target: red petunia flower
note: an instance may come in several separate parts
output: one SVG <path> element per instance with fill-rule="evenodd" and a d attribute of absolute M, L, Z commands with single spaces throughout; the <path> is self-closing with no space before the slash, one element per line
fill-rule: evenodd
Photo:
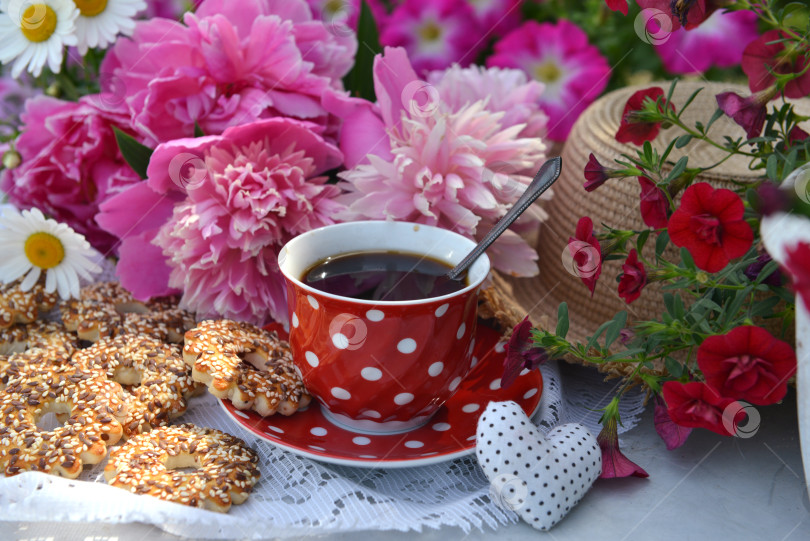
<path fill-rule="evenodd" d="M 637 4 L 643 9 L 653 9 L 664 14 L 671 20 L 672 26 L 671 31 L 675 31 L 682 26 L 687 30 L 697 27 L 709 17 L 720 6 L 721 2 L 710 0 L 682 0 L 678 1 L 666 0 L 637 0 Z"/>
<path fill-rule="evenodd" d="M 636 300 L 640 295 L 642 290 L 647 283 L 647 277 L 646 270 L 643 264 L 638 261 L 638 255 L 636 250 L 632 249 L 622 267 L 623 273 L 618 288 L 618 294 L 629 304 Z"/>
<path fill-rule="evenodd" d="M 736 434 L 736 427 L 745 417 L 745 412 L 740 403 L 733 399 L 721 396 L 718 392 L 704 383 L 700 382 L 681 383 L 676 381 L 668 381 L 663 384 L 662 393 L 667 406 L 667 411 L 672 421 L 681 426 L 696 428 L 705 428 L 721 435 L 731 436 Z"/>
<path fill-rule="evenodd" d="M 527 315 L 523 321 L 515 327 L 505 348 L 506 356 L 504 363 L 504 370 L 501 379 L 501 388 L 505 389 L 512 385 L 523 369 L 535 370 L 549 359 L 544 349 L 533 344 L 531 337 L 532 325 Z"/>
<path fill-rule="evenodd" d="M 667 227 L 668 221 L 669 201 L 663 191 L 651 180 L 646 177 L 639 176 L 638 181 L 641 187 L 640 202 L 640 209 L 643 221 L 647 226 L 658 229 Z"/>
<path fill-rule="evenodd" d="M 715 335 L 704 340 L 697 350 L 697 361 L 708 385 L 724 396 L 732 397 L 758 405 L 769 405 L 780 401 L 786 395 L 788 379 L 795 373 L 797 362 L 795 352 L 789 344 L 774 337 L 766 330 L 755 326 L 739 326 L 724 335 Z"/>
<path fill-rule="evenodd" d="M 605 0 L 607 7 L 613 11 L 619 11 L 624 15 L 628 15 L 628 5 L 627 0 Z"/>
<path fill-rule="evenodd" d="M 683 445 L 692 431 L 692 428 L 681 426 L 675 423 L 670 417 L 665 403 L 659 395 L 655 395 L 654 400 L 655 404 L 654 411 L 654 423 L 655 429 L 658 434 L 665 443 L 668 450 L 673 450 Z"/>
<path fill-rule="evenodd" d="M 699 268 L 709 272 L 717 272 L 723 269 L 731 259 L 744 255 L 753 244 L 753 232 L 748 223 L 743 220 L 744 206 L 739 196 L 729 189 L 715 189 L 707 183 L 696 183 L 685 190 L 680 206 L 672 215 L 668 224 L 668 231 L 672 242 L 678 246 L 687 248 Z"/>
<path fill-rule="evenodd" d="M 619 478 L 633 476 L 645 478 L 650 476 L 645 470 L 630 460 L 621 452 L 619 448 L 617 428 L 617 420 L 614 416 L 604 421 L 602 430 L 597 437 L 597 442 L 600 447 L 602 458 L 602 472 L 599 478 Z"/>
<path fill-rule="evenodd" d="M 757 92 L 774 85 L 776 79 L 774 74 L 785 74 L 798 73 L 804 70 L 808 61 L 804 54 L 785 54 L 786 43 L 782 40 L 786 38 L 785 34 L 778 30 L 770 30 L 755 40 L 748 44 L 744 51 L 741 66 L 749 80 L 749 87 L 752 92 Z M 802 98 L 810 93 L 810 70 L 785 84 L 784 95 L 789 98 Z"/>
<path fill-rule="evenodd" d="M 788 135 L 788 143 L 791 145 L 802 142 L 810 136 L 810 135 L 797 125 L 795 125 L 791 130 Z"/>
<path fill-rule="evenodd" d="M 654 101 L 665 94 L 661 87 L 652 87 L 637 91 L 629 98 L 625 106 L 619 128 L 615 136 L 616 141 L 623 143 L 632 143 L 637 145 L 641 145 L 646 141 L 651 141 L 657 136 L 660 130 L 660 123 L 639 121 L 635 116 L 635 112 L 643 110 L 645 100 L 649 98 Z M 663 111 L 662 106 L 659 104 L 659 111 Z"/>
<path fill-rule="evenodd" d="M 584 170 L 584 176 L 586 180 L 584 187 L 586 191 L 591 192 L 598 188 L 610 178 L 605 167 L 600 164 L 592 152 L 590 153 L 589 158 Z"/>
<path fill-rule="evenodd" d="M 787 256 L 785 265 L 792 278 L 792 285 L 798 297 L 802 299 L 807 310 L 810 311 L 810 245 L 806 242 L 800 242 L 796 247 L 786 249 Z"/>
<path fill-rule="evenodd" d="M 596 283 L 602 271 L 602 258 L 601 247 L 593 232 L 593 221 L 588 217 L 582 217 L 578 222 L 576 229 L 575 237 L 570 237 L 568 247 L 572 260 L 571 272 L 579 277 L 593 295 Z"/>
<path fill-rule="evenodd" d="M 764 126 L 767 114 L 766 104 L 776 94 L 775 86 L 773 91 L 768 89 L 754 94 L 745 98 L 733 92 L 727 92 L 716 95 L 716 99 L 719 108 L 745 130 L 749 139 L 760 136 Z"/>

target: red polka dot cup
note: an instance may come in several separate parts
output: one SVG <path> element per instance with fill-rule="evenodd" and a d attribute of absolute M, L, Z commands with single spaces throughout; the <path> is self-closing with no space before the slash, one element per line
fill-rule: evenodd
<path fill-rule="evenodd" d="M 468 271 L 467 285 L 457 292 L 437 297 L 404 301 L 364 300 L 326 293 L 302 282 L 305 272 L 328 257 L 346 253 L 391 251 L 424 255 L 455 266 L 474 246 L 473 242 L 452 231 L 419 224 L 388 221 L 361 221 L 323 227 L 297 236 L 283 247 L 278 258 L 280 268 L 286 279 L 290 326 L 290 342 L 295 363 L 308 390 L 323 405 L 326 416 L 335 423 L 359 432 L 384 433 L 404 432 L 424 424 L 457 389 L 471 368 L 477 319 L 478 292 L 490 269 L 489 257 L 481 255 Z"/>

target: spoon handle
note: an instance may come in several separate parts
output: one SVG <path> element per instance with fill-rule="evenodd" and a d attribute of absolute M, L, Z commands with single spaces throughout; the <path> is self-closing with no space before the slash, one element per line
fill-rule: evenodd
<path fill-rule="evenodd" d="M 478 257 L 541 195 L 556 181 L 560 174 L 562 163 L 561 157 L 555 157 L 545 162 L 540 168 L 532 181 L 518 200 L 512 207 L 496 224 L 468 255 L 445 276 L 456 281 Z"/>

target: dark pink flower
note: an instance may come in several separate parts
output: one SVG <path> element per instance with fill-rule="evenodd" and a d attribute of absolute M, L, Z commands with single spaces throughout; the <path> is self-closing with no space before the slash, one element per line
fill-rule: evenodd
<path fill-rule="evenodd" d="M 806 310 L 810 311 L 810 244 L 806 242 L 800 242 L 795 247 L 786 249 L 787 260 L 786 258 L 785 266 L 792 277 L 792 287 L 796 291 L 797 297 L 803 301 L 805 306 Z"/>
<path fill-rule="evenodd" d="M 630 460 L 623 454 L 619 448 L 617 425 L 617 419 L 614 415 L 606 418 L 603 417 L 603 428 L 597 437 L 597 441 L 600 447 L 602 458 L 602 472 L 599 478 L 620 478 L 632 476 L 646 478 L 650 475 L 642 468 Z"/>
<path fill-rule="evenodd" d="M 738 65 L 742 58 L 743 51 L 747 44 L 758 37 L 757 24 L 758 19 L 755 13 L 745 10 L 732 12 L 716 11 L 701 25 L 690 30 L 680 28 L 654 41 L 655 50 L 661 58 L 665 68 L 671 73 L 684 74 L 695 74 L 702 73 L 713 67 L 727 68 Z M 734 40 L 728 37 L 734 35 Z"/>
<path fill-rule="evenodd" d="M 810 94 L 810 69 L 805 69 L 808 61 L 805 54 L 784 55 L 787 44 L 783 41 L 787 36 L 779 30 L 774 29 L 765 33 L 757 39 L 749 43 L 744 51 L 741 66 L 749 80 L 749 87 L 752 92 L 758 92 L 773 86 L 776 80 L 774 74 L 787 74 L 804 72 L 801 76 L 788 82 L 784 88 L 784 95 L 789 98 L 801 98 Z"/>
<path fill-rule="evenodd" d="M 108 76 L 102 83 L 106 90 L 120 94 L 120 108 L 129 116 L 132 127 L 150 144 L 193 136 L 196 122 L 207 135 L 221 134 L 227 127 L 273 117 L 290 117 L 316 123 L 326 128 L 326 137 L 336 136 L 339 120 L 327 113 L 322 104 L 323 96 L 342 91 L 341 79 L 353 65 L 357 44 L 353 33 L 331 32 L 322 21 L 314 20 L 304 0 L 267 1 L 257 0 L 205 0 L 195 13 L 185 13 L 184 23 L 158 18 L 139 23 L 132 37 L 119 39 L 106 55 L 100 71 Z"/>
<path fill-rule="evenodd" d="M 653 9 L 664 14 L 669 20 L 671 24 L 671 31 L 677 30 L 683 26 L 688 30 L 695 28 L 701 24 L 717 9 L 723 5 L 723 0 L 637 0 L 638 5 L 644 10 L 649 9 Z"/>
<path fill-rule="evenodd" d="M 758 137 L 761 133 L 765 123 L 767 114 L 767 103 L 776 94 L 774 86 L 772 91 L 768 89 L 745 98 L 733 92 L 725 92 L 717 95 L 716 98 L 719 108 L 745 130 L 748 138 Z"/>
<path fill-rule="evenodd" d="M 524 369 L 532 370 L 536 369 L 548 360 L 548 355 L 544 349 L 533 344 L 531 333 L 532 325 L 527 315 L 522 322 L 515 327 L 505 348 L 506 354 L 503 373 L 501 379 L 501 388 L 505 389 L 511 386 Z"/>
<path fill-rule="evenodd" d="M 593 231 L 593 221 L 588 217 L 581 217 L 577 224 L 575 237 L 570 237 L 568 245 L 573 265 L 572 271 L 580 278 L 593 295 L 597 281 L 602 271 L 601 247 Z"/>
<path fill-rule="evenodd" d="M 21 209 L 36 207 L 57 220 L 65 223 L 84 236 L 97 249 L 108 256 L 116 245 L 116 238 L 97 226 L 96 215 L 104 202 L 141 180 L 121 156 L 113 131 L 115 127 L 130 133 L 127 117 L 105 107 L 103 96 L 91 95 L 83 98 L 78 102 L 69 102 L 43 96 L 30 99 L 26 102 L 26 110 L 22 117 L 23 123 L 22 133 L 16 141 L 16 149 L 22 157 L 21 165 L 11 170 L 4 170 L 0 179 L 0 190 L 8 194 L 11 201 Z"/>
<path fill-rule="evenodd" d="M 545 84 L 546 89 L 541 98 L 541 106 L 549 117 L 549 138 L 559 141 L 564 141 L 575 121 L 585 108 L 601 94 L 608 82 L 610 71 L 607 61 L 597 48 L 589 43 L 586 33 L 573 23 L 563 19 L 554 24 L 528 21 L 495 43 L 494 54 L 487 59 L 487 65 L 522 69 L 531 77 Z"/>
<path fill-rule="evenodd" d="M 607 7 L 613 11 L 619 11 L 624 15 L 628 15 L 628 5 L 627 0 L 605 0 Z"/>
<path fill-rule="evenodd" d="M 796 144 L 801 142 L 810 137 L 810 134 L 806 133 L 797 123 L 791 130 L 788 135 L 788 141 L 790 145 Z"/>
<path fill-rule="evenodd" d="M 636 250 L 632 249 L 622 267 L 622 273 L 618 288 L 618 295 L 623 298 L 628 305 L 638 298 L 647 282 L 647 276 L 645 267 L 638 259 L 638 255 Z"/>
<path fill-rule="evenodd" d="M 469 2 L 475 13 L 478 24 L 482 32 L 482 37 L 488 38 L 502 36 L 516 27 L 520 25 L 522 19 L 521 8 L 521 0 L 470 0 Z"/>
<path fill-rule="evenodd" d="M 766 181 L 761 184 L 757 189 L 757 196 L 755 209 L 763 216 L 767 216 L 779 212 L 784 212 L 788 210 L 792 203 L 789 194 L 785 191 L 779 188 L 775 183 Z"/>
<path fill-rule="evenodd" d="M 646 177 L 638 176 L 638 181 L 641 187 L 640 200 L 640 210 L 644 223 L 651 228 L 659 229 L 666 228 L 668 222 L 669 202 L 664 192 L 651 180 Z"/>
<path fill-rule="evenodd" d="M 474 62 L 479 50 L 486 45 L 472 9 L 465 0 L 409 0 L 398 5 L 387 19 L 380 33 L 380 41 L 383 46 L 403 47 L 407 52 L 414 69 L 420 74 L 427 71 L 447 68 L 455 62 L 465 66 Z"/>
<path fill-rule="evenodd" d="M 771 255 L 764 253 L 757 257 L 756 261 L 749 265 L 744 272 L 745 275 L 749 280 L 754 281 L 758 279 L 765 266 L 772 261 Z M 767 284 L 776 287 L 781 286 L 783 281 L 781 271 L 777 267 L 773 272 L 766 277 L 761 283 Z"/>
<path fill-rule="evenodd" d="M 665 443 L 668 450 L 676 449 L 684 444 L 692 431 L 692 428 L 681 426 L 671 420 L 667 407 L 663 399 L 659 395 L 655 395 L 654 421 L 655 429 L 658 434 Z"/>
<path fill-rule="evenodd" d="M 695 428 L 705 428 L 723 436 L 735 436 L 737 426 L 745 417 L 745 411 L 738 401 L 731 398 L 721 396 L 716 390 L 702 382 L 695 382 L 683 383 L 676 381 L 666 381 L 662 389 L 662 395 L 666 403 L 669 416 L 672 421 L 681 426 Z"/>
<path fill-rule="evenodd" d="M 593 153 L 590 153 L 589 158 L 584 170 L 584 174 L 586 181 L 584 185 L 585 190 L 589 192 L 596 190 L 610 178 L 605 167 L 599 163 Z"/>
<path fill-rule="evenodd" d="M 638 119 L 636 113 L 644 109 L 644 104 L 648 99 L 654 102 L 664 95 L 663 89 L 659 87 L 651 87 L 637 91 L 628 99 L 623 112 L 619 127 L 615 136 L 616 141 L 623 143 L 632 143 L 640 146 L 646 141 L 651 141 L 659 134 L 661 123 L 642 121 Z M 663 108 L 666 104 L 664 99 L 663 107 L 660 103 L 658 109 L 663 113 Z"/>

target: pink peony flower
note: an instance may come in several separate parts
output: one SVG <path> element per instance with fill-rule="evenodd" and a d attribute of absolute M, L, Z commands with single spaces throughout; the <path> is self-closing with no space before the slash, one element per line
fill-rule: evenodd
<path fill-rule="evenodd" d="M 106 255 L 114 249 L 116 239 L 96 224 L 95 217 L 104 201 L 141 180 L 121 157 L 113 132 L 113 126 L 128 132 L 126 117 L 106 108 L 104 98 L 94 94 L 83 98 L 78 102 L 68 102 L 44 96 L 28 99 L 22 119 L 24 123 L 22 132 L 15 145 L 22 158 L 22 164 L 15 169 L 3 171 L 0 181 L 0 189 L 8 194 L 11 201 L 20 209 L 36 207 L 55 219 L 65 223 L 84 236 L 97 249 Z"/>
<path fill-rule="evenodd" d="M 278 250 L 291 238 L 308 230 L 333 223 L 333 216 L 344 207 L 334 200 L 341 191 L 320 174 L 342 163 L 340 151 L 312 130 L 318 126 L 278 117 L 229 128 L 222 135 L 178 140 L 159 145 L 150 161 L 148 185 L 153 194 L 138 190 L 106 205 L 100 223 L 118 233 L 169 193 L 174 201 L 161 207 L 161 214 L 171 205 L 170 217 L 136 231 L 132 246 L 137 248 L 149 241 L 162 251 L 151 250 L 149 265 L 157 269 L 170 269 L 167 285 L 133 270 L 144 267 L 145 254 L 123 249 L 118 269 L 122 284 L 141 297 L 156 296 L 172 289 L 183 290 L 182 305 L 204 317 L 216 315 L 261 324 L 270 320 L 287 321 L 284 281 L 277 264 Z M 128 199 L 128 209 L 121 212 L 123 199 Z M 186 197 L 177 197 L 181 187 L 186 191 Z M 125 245 L 130 236 L 123 234 Z M 165 270 L 157 273 L 165 279 Z"/>
<path fill-rule="evenodd" d="M 454 63 L 465 65 L 474 62 L 478 53 L 486 43 L 475 19 L 475 14 L 469 4 L 464 0 L 404 0 L 387 19 L 380 32 L 380 42 L 385 46 L 404 47 L 415 70 L 420 73 L 430 70 L 443 69 Z"/>
<path fill-rule="evenodd" d="M 139 23 L 131 39 L 119 39 L 102 63 L 101 72 L 109 75 L 105 88 L 114 87 L 123 91 L 122 109 L 130 116 L 132 126 L 151 144 L 193 135 L 196 122 L 206 134 L 219 134 L 227 127 L 278 116 L 304 119 L 336 131 L 337 119 L 327 114 L 321 103 L 322 96 L 342 89 L 340 79 L 351 68 L 357 41 L 353 34 L 331 33 L 323 22 L 314 20 L 304 0 L 246 0 L 238 2 L 206 0 L 197 11 L 184 16 L 185 25 L 164 18 Z"/>
<path fill-rule="evenodd" d="M 557 24 L 528 21 L 495 44 L 495 52 L 487 61 L 487 65 L 522 69 L 532 77 L 544 83 L 547 87 L 541 99 L 541 107 L 550 116 L 549 135 L 551 139 L 561 141 L 565 139 L 578 116 L 598 97 L 607 84 L 611 72 L 607 61 L 599 52 L 597 48 L 589 44 L 586 34 L 574 24 L 561 19 Z"/>
<path fill-rule="evenodd" d="M 672 73 L 683 74 L 702 73 L 714 66 L 723 68 L 736 66 L 741 62 L 743 51 L 747 44 L 758 37 L 757 24 L 757 15 L 750 11 L 742 11 L 730 12 L 716 11 L 698 27 L 691 30 L 679 29 L 668 35 L 666 39 L 656 40 L 655 48 L 667 70 Z M 728 39 L 732 35 L 735 39 Z"/>
<path fill-rule="evenodd" d="M 486 70 L 476 67 L 466 69 L 454 68 L 442 74 L 430 74 L 428 83 L 417 79 L 403 48 L 388 48 L 375 60 L 374 75 L 379 105 L 365 107 L 355 102 L 334 105 L 353 110 L 375 125 L 369 132 L 386 134 L 387 145 L 368 147 L 367 152 L 354 148 L 355 167 L 341 174 L 348 192 L 341 200 L 349 209 L 340 216 L 345 219 L 389 219 L 430 224 L 454 230 L 471 238 L 483 235 L 519 197 L 545 156 L 545 145 L 539 136 L 543 123 L 536 102 L 539 87 L 507 70 Z M 505 272 L 520 275 L 532 275 L 537 272 L 536 253 L 515 231 L 508 231 L 487 251 L 495 267 Z M 525 213 L 522 226 L 534 227 L 542 216 Z M 464 91 L 457 88 L 462 80 L 470 84 Z M 441 98 L 447 89 L 448 101 Z M 514 88 L 510 83 L 523 81 Z M 363 136 L 371 144 L 373 137 Z"/>

